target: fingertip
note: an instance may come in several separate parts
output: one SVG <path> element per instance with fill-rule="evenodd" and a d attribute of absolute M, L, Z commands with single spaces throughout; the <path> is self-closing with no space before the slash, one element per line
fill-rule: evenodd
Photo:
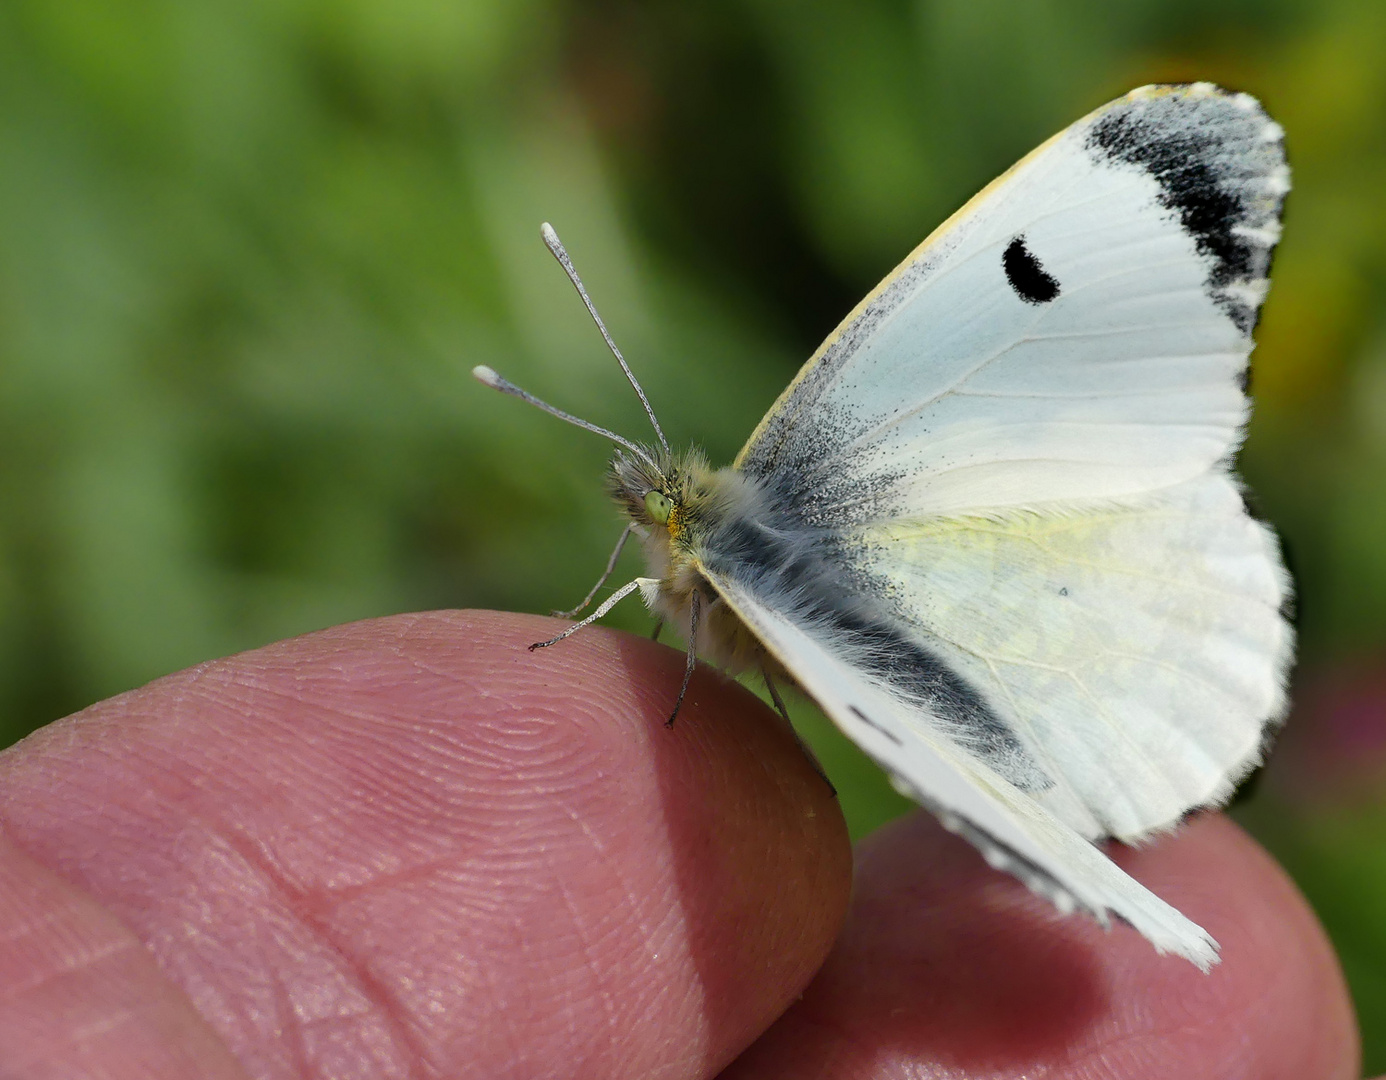
<path fill-rule="evenodd" d="M 916 1075 L 920 1070 L 980 1077 L 1042 1072 L 1047 1076 L 1146 1075 L 1150 1061 L 1187 1080 L 1237 1075 L 1346 1078 L 1357 1075 L 1357 1039 L 1352 1010 L 1336 959 L 1317 921 L 1292 883 L 1256 843 L 1219 814 L 1206 816 L 1148 848 L 1115 850 L 1114 857 L 1129 873 L 1211 932 L 1222 945 L 1222 961 L 1207 976 L 1180 958 L 1160 955 L 1125 925 L 1106 931 L 1085 916 L 1062 916 L 1014 880 L 989 870 L 975 852 L 921 813 L 900 820 L 869 838 L 858 854 L 856 893 L 840 942 L 802 1000 L 734 1068 L 731 1075 L 873 1077 Z"/>
<path fill-rule="evenodd" d="M 491 687 L 511 708 L 558 716 L 582 729 L 582 739 L 599 746 L 606 763 L 593 778 L 598 787 L 650 767 L 653 787 L 640 796 L 626 790 L 610 812 L 617 826 L 642 804 L 660 815 L 706 1013 L 708 1062 L 725 1064 L 777 1017 L 802 990 L 827 955 L 844 919 L 851 891 L 852 850 L 839 803 L 780 717 L 738 683 L 709 666 L 699 664 L 674 724 L 667 722 L 683 676 L 684 655 L 643 637 L 593 626 L 535 655 L 529 664 L 515 664 L 513 643 L 552 635 L 567 624 L 537 617 L 484 613 L 485 634 L 472 633 L 492 652 Z"/>
<path fill-rule="evenodd" d="M 1176 833 L 1144 848 L 1119 848 L 1113 853 L 1118 865 L 1207 929 L 1220 944 L 1220 963 L 1205 977 L 1146 956 L 1137 935 L 1129 932 L 1108 968 L 1120 972 L 1116 995 L 1128 1010 L 1147 1008 L 1153 1017 L 1184 1024 L 1176 1033 L 1159 1035 L 1172 1054 L 1183 1053 L 1194 1069 L 1197 1062 L 1239 1054 L 1249 1075 L 1350 1079 L 1360 1075 L 1360 1042 L 1354 1010 L 1338 958 L 1317 916 L 1289 876 L 1257 842 L 1226 815 L 1210 813 L 1197 816 Z"/>
<path fill-rule="evenodd" d="M 488 612 L 434 612 L 340 626 L 186 671 L 99 705 L 12 752 L 0 765 L 7 826 L 32 854 L 77 883 L 134 929 L 167 969 L 220 1010 L 208 1018 L 246 1060 L 273 1056 L 305 1010 L 340 1009 L 333 1052 L 420 1054 L 451 1068 L 500 1072 L 521 1045 L 529 1062 L 576 1073 L 614 1063 L 633 1072 L 710 1071 L 731 1058 L 794 999 L 828 951 L 847 905 L 851 858 L 840 810 L 779 720 L 738 684 L 700 666 L 674 730 L 662 726 L 682 677 L 682 657 L 647 640 L 594 627 L 531 654 L 529 644 L 553 636 L 553 620 Z M 277 1006 L 245 998 L 244 978 L 287 987 Z M 378 1047 L 381 1015 L 413 1045 Z"/>

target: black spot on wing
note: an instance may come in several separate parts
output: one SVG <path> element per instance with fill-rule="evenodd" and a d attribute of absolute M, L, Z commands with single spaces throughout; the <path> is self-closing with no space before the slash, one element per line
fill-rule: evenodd
<path fill-rule="evenodd" d="M 1023 235 L 1013 239 L 1004 251 L 1002 262 L 1008 281 L 1019 297 L 1027 303 L 1038 305 L 1052 301 L 1059 295 L 1059 282 L 1045 271 L 1040 262 L 1028 248 Z"/>

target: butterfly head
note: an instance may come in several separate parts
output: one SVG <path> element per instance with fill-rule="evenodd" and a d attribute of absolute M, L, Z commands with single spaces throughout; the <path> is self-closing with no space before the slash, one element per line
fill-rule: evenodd
<path fill-rule="evenodd" d="M 651 538 L 666 539 L 671 544 L 687 542 L 708 496 L 711 471 L 701 453 L 693 450 L 677 458 L 652 451 L 644 457 L 619 452 L 612 461 L 608 474 L 608 491 L 636 526 Z"/>

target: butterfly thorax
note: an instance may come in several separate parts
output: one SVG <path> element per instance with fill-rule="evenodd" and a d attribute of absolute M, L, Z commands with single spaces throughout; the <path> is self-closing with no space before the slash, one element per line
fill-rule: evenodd
<path fill-rule="evenodd" d="M 701 616 L 698 635 L 698 649 L 732 672 L 766 664 L 766 652 L 752 633 L 720 598 L 699 570 L 717 536 L 732 522 L 752 520 L 764 513 L 765 497 L 754 480 L 734 469 L 712 470 L 701 451 L 693 449 L 676 458 L 650 449 L 647 461 L 624 453 L 613 458 L 608 474 L 608 491 L 629 518 L 644 547 L 650 576 L 658 581 L 658 587 L 644 596 L 654 614 L 678 627 L 688 627 L 694 593 L 698 593 Z"/>

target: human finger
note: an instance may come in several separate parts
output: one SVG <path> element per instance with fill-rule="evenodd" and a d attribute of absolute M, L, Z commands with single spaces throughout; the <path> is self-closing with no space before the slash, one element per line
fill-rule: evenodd
<path fill-rule="evenodd" d="M 98 705 L 29 739 L 0 758 L 0 820 L 12 840 L 134 934 L 170 982 L 254 1075 L 335 1075 L 707 1075 L 722 1066 L 788 1006 L 826 954 L 846 908 L 851 860 L 839 807 L 777 718 L 737 684 L 700 667 L 674 729 L 663 726 L 682 672 L 678 654 L 633 636 L 595 628 L 534 654 L 525 645 L 552 634 L 552 621 L 480 611 L 403 616 L 336 628 L 191 669 Z"/>
<path fill-rule="evenodd" d="M 1120 925 L 1107 932 L 1087 917 L 1064 916 L 1011 878 L 993 872 L 967 845 L 920 812 L 869 837 L 858 855 L 856 892 L 843 937 L 803 998 L 725 1074 L 729 1078 L 847 1080 L 870 1077 L 991 1078 L 1043 1075 L 1054 1080 L 1257 1077 L 1263 1080 L 1350 1080 L 1359 1074 L 1358 1042 L 1353 1014 L 1338 964 L 1320 925 L 1292 883 L 1260 847 L 1225 817 L 1208 814 L 1151 846 L 1112 852 L 1122 867 L 1210 931 L 1221 942 L 1221 963 L 1206 975 L 1178 957 L 1157 955 L 1135 931 Z"/>

